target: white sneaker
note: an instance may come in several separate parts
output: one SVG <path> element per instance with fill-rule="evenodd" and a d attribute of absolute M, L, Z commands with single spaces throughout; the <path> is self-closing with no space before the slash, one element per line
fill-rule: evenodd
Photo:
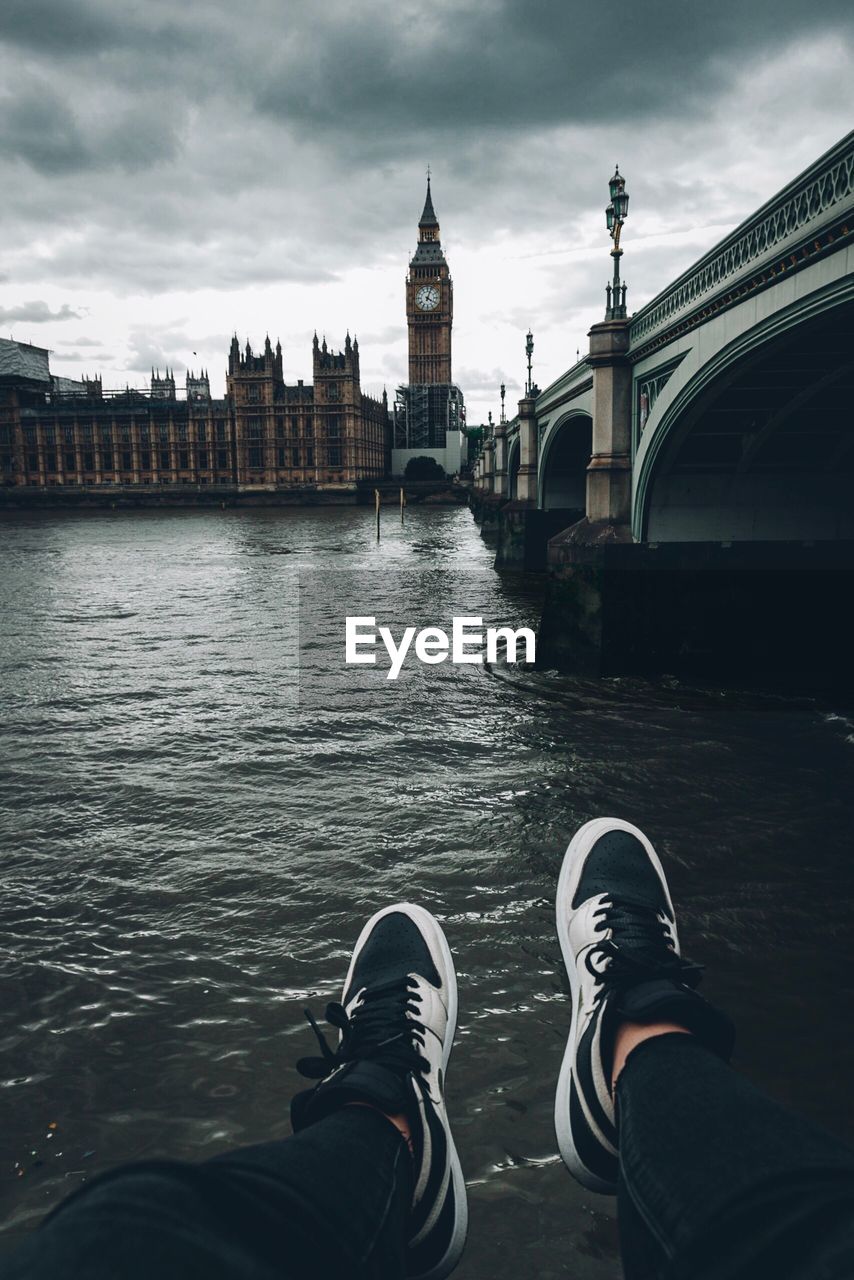
<path fill-rule="evenodd" d="M 295 1132 L 351 1101 L 366 1101 L 388 1114 L 405 1113 L 411 1126 L 415 1182 L 407 1257 L 407 1274 L 422 1280 L 441 1280 L 453 1270 L 462 1254 L 467 1230 L 467 1206 L 465 1186 L 444 1104 L 444 1081 L 456 1028 L 457 990 L 453 960 L 441 926 L 429 912 L 419 906 L 403 903 L 384 908 L 368 921 L 356 942 L 340 1004 L 328 1004 L 325 1019 L 339 1030 L 338 1046 L 333 1053 L 309 1013 L 324 1056 L 298 1061 L 300 1073 L 321 1080 L 314 1089 L 297 1095 L 292 1102 L 292 1122 Z"/>
<path fill-rule="evenodd" d="M 702 970 L 681 958 L 673 906 L 661 864 L 648 838 L 634 825 L 616 818 L 599 818 L 582 825 L 567 849 L 559 879 L 556 900 L 557 930 L 570 984 L 573 1006 L 571 1028 L 558 1083 L 555 1107 L 555 1124 L 560 1154 L 571 1173 L 587 1188 L 612 1195 L 617 1189 L 619 1139 L 611 1086 L 614 1036 L 620 1022 L 672 1021 L 692 1032 L 709 1048 L 728 1059 L 735 1034 L 730 1021 L 695 992 Z"/>

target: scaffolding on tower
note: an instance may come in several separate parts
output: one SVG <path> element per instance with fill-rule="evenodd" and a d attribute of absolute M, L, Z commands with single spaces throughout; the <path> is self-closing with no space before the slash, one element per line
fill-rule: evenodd
<path fill-rule="evenodd" d="M 448 433 L 462 431 L 465 420 L 464 402 L 460 388 L 453 384 L 412 384 L 397 388 L 394 407 L 394 447 L 401 449 L 444 449 L 447 444 Z"/>

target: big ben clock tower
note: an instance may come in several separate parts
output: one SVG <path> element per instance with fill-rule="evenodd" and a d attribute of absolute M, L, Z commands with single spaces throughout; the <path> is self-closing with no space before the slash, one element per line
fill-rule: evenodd
<path fill-rule="evenodd" d="M 453 287 L 448 266 L 441 248 L 439 224 L 433 206 L 428 173 L 426 201 L 419 223 L 419 242 L 410 264 L 406 285 L 406 303 L 409 339 L 409 383 L 422 385 L 451 384 L 451 335 L 453 312 Z"/>
<path fill-rule="evenodd" d="M 419 225 L 419 238 L 406 281 L 406 305 L 409 341 L 409 380 L 407 385 L 398 387 L 395 398 L 392 461 L 393 475 L 404 475 L 407 464 L 429 457 L 442 466 L 449 476 L 459 472 L 466 458 L 465 409 L 462 392 L 452 381 L 451 338 L 453 311 L 453 288 L 448 266 L 441 248 L 439 223 L 433 207 L 428 170 L 427 194 Z"/>

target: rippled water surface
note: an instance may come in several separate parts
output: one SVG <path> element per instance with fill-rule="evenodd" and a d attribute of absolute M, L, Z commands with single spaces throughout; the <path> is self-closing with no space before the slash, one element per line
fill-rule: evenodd
<path fill-rule="evenodd" d="M 852 868 L 854 724 L 836 707 L 663 684 L 587 682 L 504 666 L 407 668 L 395 684 L 379 669 L 342 667 L 343 614 L 362 611 L 390 624 L 445 622 L 456 612 L 517 625 L 538 617 L 538 586 L 499 577 L 466 509 L 409 508 L 404 526 L 387 514 L 379 546 L 365 509 L 49 514 L 3 521 L 0 596 L 3 997 L 0 1010 L 3 1236 L 9 1244 L 82 1180 L 120 1160 L 161 1155 L 196 1157 L 288 1132 L 287 1099 L 302 1083 L 292 1064 L 312 1047 L 301 1009 L 337 997 L 350 949 L 367 913 L 403 896 L 422 902 L 441 918 L 456 956 L 461 990 L 460 1030 L 447 1090 L 471 1197 L 471 1237 L 459 1277 L 618 1276 L 612 1202 L 577 1188 L 557 1159 L 550 1109 L 570 1013 L 554 928 L 552 894 L 562 853 L 578 823 L 611 812 L 644 825 L 661 850 L 681 913 L 685 951 L 708 966 L 705 991 L 728 1007 L 740 1025 L 739 1065 L 779 1097 L 851 1137 Z"/>

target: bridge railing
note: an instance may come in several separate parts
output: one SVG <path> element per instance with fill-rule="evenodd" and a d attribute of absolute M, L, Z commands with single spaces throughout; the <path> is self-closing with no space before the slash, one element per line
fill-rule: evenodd
<path fill-rule="evenodd" d="M 796 244 L 830 222 L 851 203 L 854 195 L 854 135 L 854 130 L 757 211 L 671 285 L 637 313 L 630 324 L 631 345 L 635 348 L 651 335 L 757 268 L 762 262 L 794 248 Z"/>

